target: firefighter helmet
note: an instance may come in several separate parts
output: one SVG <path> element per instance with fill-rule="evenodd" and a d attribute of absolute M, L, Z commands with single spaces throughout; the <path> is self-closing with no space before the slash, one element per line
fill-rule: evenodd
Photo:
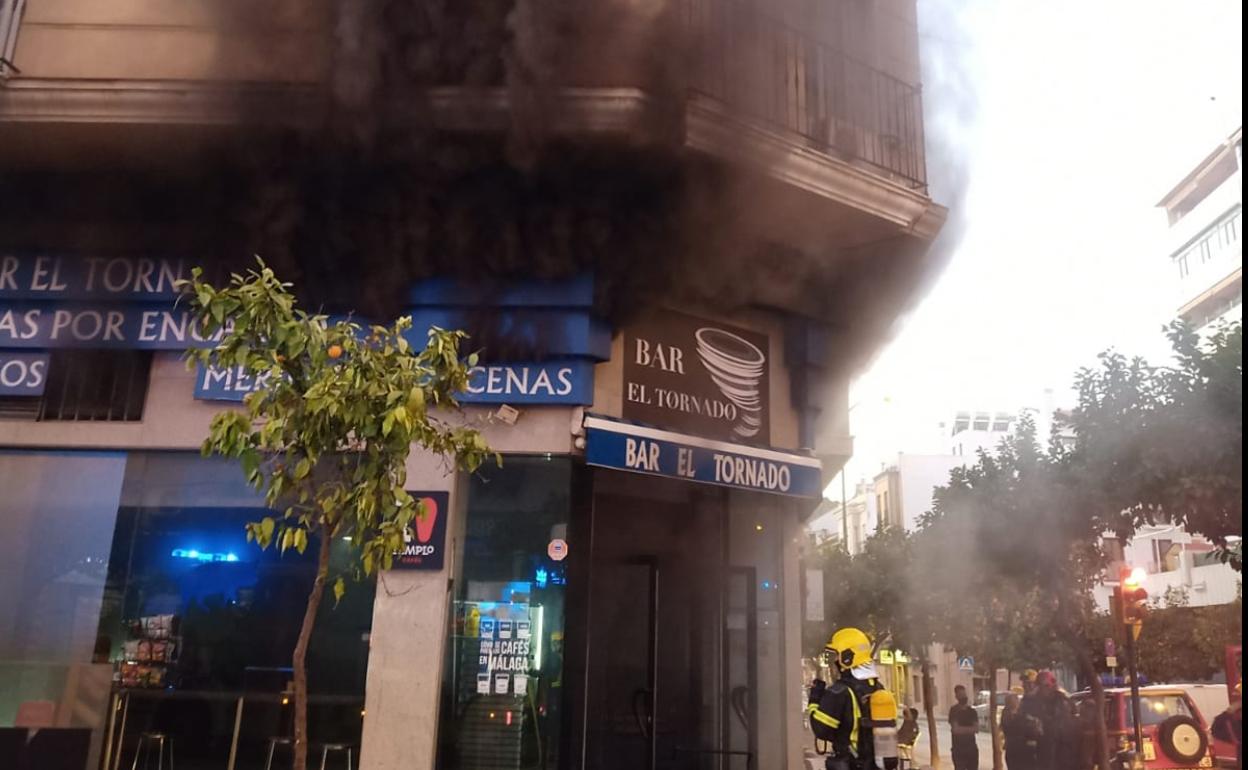
<path fill-rule="evenodd" d="M 840 629 L 834 633 L 825 646 L 826 650 L 830 652 L 837 666 L 842 669 L 853 669 L 870 663 L 872 659 L 872 643 L 869 637 L 862 631 L 856 628 L 849 627 Z"/>

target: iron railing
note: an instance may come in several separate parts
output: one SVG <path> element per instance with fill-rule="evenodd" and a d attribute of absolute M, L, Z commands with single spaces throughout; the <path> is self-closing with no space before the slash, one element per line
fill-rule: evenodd
<path fill-rule="evenodd" d="M 926 189 L 921 95 L 919 87 L 886 74 L 758 10 L 752 3 L 741 0 L 683 0 L 681 9 L 691 45 L 688 76 L 690 88 L 723 103 L 740 113 L 800 135 L 814 148 L 868 164 L 915 189 Z"/>

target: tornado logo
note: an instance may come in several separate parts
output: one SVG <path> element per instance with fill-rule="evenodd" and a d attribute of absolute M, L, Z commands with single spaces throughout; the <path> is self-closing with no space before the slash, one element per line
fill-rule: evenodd
<path fill-rule="evenodd" d="M 697 352 L 700 360 L 725 398 L 737 408 L 737 420 L 732 432 L 743 439 L 752 438 L 760 432 L 762 424 L 761 413 L 763 407 L 759 390 L 759 384 L 765 370 L 766 358 L 758 347 L 739 336 L 717 328 L 705 327 L 696 330 Z"/>

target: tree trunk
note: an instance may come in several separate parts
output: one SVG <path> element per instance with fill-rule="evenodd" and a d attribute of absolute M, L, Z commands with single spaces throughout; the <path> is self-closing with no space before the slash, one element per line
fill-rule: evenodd
<path fill-rule="evenodd" d="M 1110 750 L 1107 727 L 1105 721 L 1106 710 L 1104 688 L 1088 648 L 1086 634 L 1072 622 L 1072 618 L 1076 617 L 1059 595 L 1059 613 L 1062 619 L 1060 626 L 1064 626 L 1064 637 L 1083 675 L 1088 681 L 1097 717 L 1095 721 L 1096 743 L 1092 759 L 1101 770 L 1110 770 Z M 1081 729 L 1083 720 L 1079 719 Z"/>
<path fill-rule="evenodd" d="M 928 729 L 928 735 L 931 764 L 933 768 L 940 768 L 941 764 L 939 752 L 939 745 L 933 696 L 934 689 L 929 660 L 924 656 L 921 660 L 922 688 L 924 707 Z"/>
<path fill-rule="evenodd" d="M 1106 712 L 1104 688 L 1091 656 L 1084 643 L 1076 653 L 1080 667 L 1088 681 L 1093 701 L 1098 717 L 1095 722 L 1096 730 L 1096 749 L 1093 758 L 1101 770 L 1110 770 L 1110 748 L 1107 728 L 1104 717 Z"/>
<path fill-rule="evenodd" d="M 292 667 L 295 709 L 293 731 L 293 770 L 306 770 L 308 750 L 307 731 L 307 715 L 308 697 L 306 660 L 309 644 L 323 595 L 328 572 L 332 536 L 327 528 L 321 527 L 316 576 L 309 595 L 301 628 L 293 656 Z"/>
<path fill-rule="evenodd" d="M 1002 737 L 996 709 L 997 691 L 997 668 L 994 662 L 990 667 L 988 712 L 991 740 L 993 770 L 1004 770 Z"/>

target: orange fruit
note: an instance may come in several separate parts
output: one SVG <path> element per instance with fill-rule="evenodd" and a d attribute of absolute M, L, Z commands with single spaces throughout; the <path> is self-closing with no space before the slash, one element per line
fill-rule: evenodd
<path fill-rule="evenodd" d="M 337 359 L 341 357 L 343 353 L 343 348 L 339 345 L 330 345 L 327 352 L 330 359 Z"/>

